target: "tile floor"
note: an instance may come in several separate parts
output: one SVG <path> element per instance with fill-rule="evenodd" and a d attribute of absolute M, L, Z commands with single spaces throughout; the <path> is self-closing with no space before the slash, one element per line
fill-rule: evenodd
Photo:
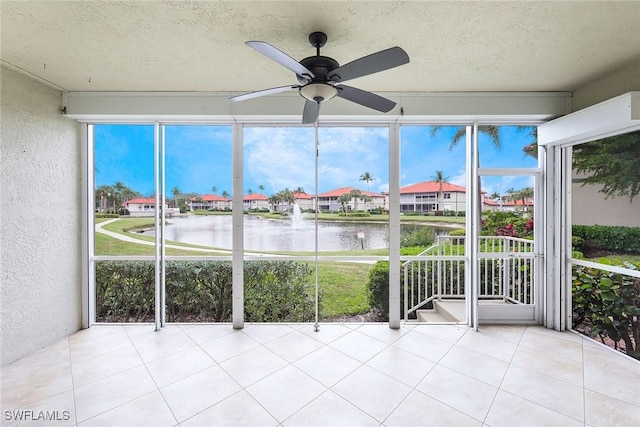
<path fill-rule="evenodd" d="M 228 325 L 180 325 L 154 332 L 152 326 L 94 326 L 2 368 L 2 425 L 111 426 L 428 426 L 640 426 L 640 363 L 610 350 L 570 332 L 560 333 L 539 327 L 485 326 L 478 333 L 465 327 L 450 325 L 408 325 L 394 331 L 382 324 L 323 324 L 317 334 L 310 325 L 290 324 L 247 325 L 241 332 Z M 28 414 L 21 410 L 32 410 L 31 419 L 47 412 L 58 421 L 15 422 L 13 414 Z"/>

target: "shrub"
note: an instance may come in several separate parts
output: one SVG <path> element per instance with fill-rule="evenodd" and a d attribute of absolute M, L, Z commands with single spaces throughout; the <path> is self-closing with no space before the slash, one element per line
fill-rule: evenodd
<path fill-rule="evenodd" d="M 258 261 L 244 263 L 245 291 L 245 319 L 252 322 L 277 322 L 281 321 L 300 322 L 313 320 L 315 315 L 314 288 L 310 283 L 311 271 L 307 264 L 290 261 Z M 166 264 L 166 305 L 167 321 L 174 322 L 209 321 L 226 322 L 231 320 L 232 298 L 232 269 L 230 261 L 171 261 Z M 96 265 L 96 317 L 98 321 L 113 322 L 131 322 L 152 321 L 155 296 L 155 269 L 153 261 L 98 261 Z"/>
<path fill-rule="evenodd" d="M 432 227 L 421 227 L 411 230 L 406 230 L 402 232 L 400 237 L 401 243 L 401 247 L 421 246 L 426 248 L 432 245 L 435 241 L 435 236 Z"/>
<path fill-rule="evenodd" d="M 618 252 L 640 253 L 640 227 L 610 226 L 595 225 L 591 226 L 581 225 L 574 225 L 572 228 L 572 234 L 584 240 L 581 250 L 590 248 Z"/>
<path fill-rule="evenodd" d="M 463 228 L 457 228 L 459 229 L 455 229 L 450 232 L 449 231 L 449 236 L 465 236 L 466 234 L 466 230 Z"/>
<path fill-rule="evenodd" d="M 369 217 L 371 213 L 362 211 L 358 211 L 356 212 L 349 212 L 345 213 L 343 212 L 339 213 L 339 216 L 352 217 Z"/>
<path fill-rule="evenodd" d="M 623 350 L 630 356 L 640 360 L 640 279 L 587 267 L 575 265 L 572 272 L 573 312 L 573 322 L 574 328 L 593 337 L 599 337 L 604 343 L 606 338 L 611 339 L 615 344 L 615 348 Z M 637 270 L 640 266 L 625 262 L 625 267 Z M 602 263 L 611 262 L 603 258 Z"/>
<path fill-rule="evenodd" d="M 106 213 L 96 213 L 95 216 L 95 218 L 119 218 L 119 216 L 118 214 Z"/>
<path fill-rule="evenodd" d="M 481 235 L 496 236 L 503 236 L 525 238 L 533 237 L 533 218 L 517 212 L 508 212 L 492 211 L 483 216 Z"/>
<path fill-rule="evenodd" d="M 389 261 L 377 261 L 369 272 L 369 279 L 367 283 L 368 301 L 373 312 L 377 313 L 379 320 L 388 321 L 389 305 Z M 403 280 L 400 280 L 400 304 L 401 310 L 404 310 L 404 287 Z"/>

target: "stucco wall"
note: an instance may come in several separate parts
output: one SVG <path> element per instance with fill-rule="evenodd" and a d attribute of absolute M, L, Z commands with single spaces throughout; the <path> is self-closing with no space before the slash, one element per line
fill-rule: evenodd
<path fill-rule="evenodd" d="M 628 92 L 633 91 L 640 91 L 640 60 L 610 74 L 597 79 L 574 91 L 573 93 L 572 110 L 576 111 Z"/>
<path fill-rule="evenodd" d="M 603 193 L 600 193 L 601 186 L 590 185 L 582 186 L 579 184 L 572 185 L 572 223 L 582 225 L 598 225 L 627 226 L 640 227 L 640 198 L 636 197 L 631 204 L 628 197 L 621 197 L 606 199 Z"/>
<path fill-rule="evenodd" d="M 81 327 L 81 285 L 80 128 L 78 123 L 60 115 L 61 93 L 1 66 L 1 114 L 0 213 L 1 235 L 0 245 L 1 314 L 1 365 L 5 364 L 74 332 Z"/>

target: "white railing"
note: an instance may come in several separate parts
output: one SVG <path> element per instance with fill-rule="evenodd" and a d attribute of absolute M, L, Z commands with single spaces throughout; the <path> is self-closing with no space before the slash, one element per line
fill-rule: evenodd
<path fill-rule="evenodd" d="M 434 300 L 465 298 L 465 236 L 439 236 L 435 245 L 414 257 L 406 257 L 407 261 L 402 264 L 402 271 L 404 279 L 404 319 L 409 320 L 409 315 Z M 517 304 L 532 304 L 534 300 L 533 274 L 535 258 L 532 240 L 503 236 L 481 236 L 479 240 L 478 262 L 479 270 L 479 300 L 497 300 Z"/>

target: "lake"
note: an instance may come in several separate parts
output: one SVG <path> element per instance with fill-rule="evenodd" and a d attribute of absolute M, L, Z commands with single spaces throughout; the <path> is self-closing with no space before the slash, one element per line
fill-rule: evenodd
<path fill-rule="evenodd" d="M 312 213 L 297 223 L 290 219 L 276 220 L 244 215 L 244 239 L 245 251 L 295 251 L 306 252 L 315 250 L 314 237 L 315 229 Z M 167 240 L 227 249 L 232 249 L 232 215 L 216 215 L 206 216 L 190 215 L 169 219 L 170 225 L 165 228 Z M 364 231 L 363 241 L 365 249 L 379 249 L 388 248 L 388 223 L 361 223 L 328 221 L 319 223 L 318 238 L 319 251 L 341 251 L 361 249 L 361 242 L 358 236 L 358 231 Z M 440 227 L 433 227 L 437 236 L 447 234 L 451 229 Z M 424 227 L 421 225 L 410 224 L 402 226 L 403 230 Z M 153 230 L 144 234 L 153 234 Z"/>

